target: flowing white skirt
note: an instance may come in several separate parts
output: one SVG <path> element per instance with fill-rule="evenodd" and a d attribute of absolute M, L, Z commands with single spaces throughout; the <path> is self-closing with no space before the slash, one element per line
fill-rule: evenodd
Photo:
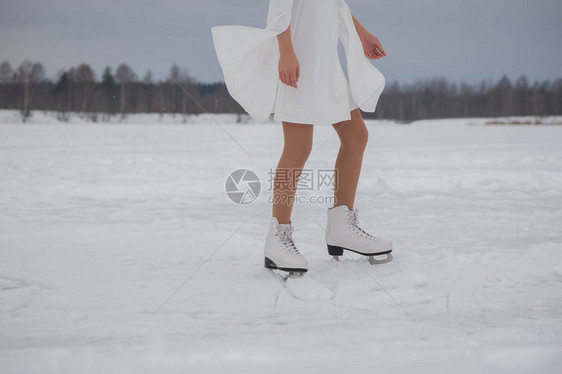
<path fill-rule="evenodd" d="M 362 45 L 354 25 L 349 8 L 344 0 L 271 0 L 266 28 L 262 29 L 243 26 L 216 26 L 212 28 L 213 41 L 229 93 L 257 122 L 265 122 L 273 112 L 275 120 L 314 125 L 327 125 L 350 119 L 350 111 L 358 107 L 367 112 L 374 112 L 385 83 L 384 77 L 364 55 Z M 300 66 L 300 75 L 297 89 L 285 85 L 278 79 L 278 67 L 279 55 L 277 35 L 286 30 L 290 24 L 294 47 Z M 345 78 L 337 52 L 338 40 L 342 40 L 346 55 L 349 83 Z"/>

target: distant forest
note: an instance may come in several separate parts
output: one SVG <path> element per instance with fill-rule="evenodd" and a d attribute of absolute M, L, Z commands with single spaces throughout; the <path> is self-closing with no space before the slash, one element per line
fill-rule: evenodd
<path fill-rule="evenodd" d="M 112 116 L 125 116 L 130 113 L 174 113 L 186 115 L 209 112 L 214 113 L 232 113 L 243 114 L 244 110 L 232 99 L 223 83 L 204 84 L 195 81 L 186 70 L 172 64 L 167 79 L 155 81 L 149 70 L 141 79 L 128 64 L 120 64 L 114 72 L 108 65 L 99 80 L 89 64 L 81 64 L 68 70 L 60 70 L 54 82 L 45 78 L 45 70 L 41 63 L 26 60 L 14 69 L 8 61 L 0 63 L 0 109 L 16 109 L 21 111 L 24 120 L 35 110 L 57 111 L 59 119 L 66 120 L 70 112 L 78 112 L 94 121 L 106 121 Z M 562 114 L 562 77 L 553 81 L 531 82 L 523 74 L 514 83 L 505 75 L 494 83 L 483 81 L 478 84 L 452 83 L 443 78 L 420 80 L 412 84 L 400 84 L 396 82 L 387 82 L 375 113 L 364 113 L 364 118 L 389 119 L 408 122 L 413 120 L 437 118 L 517 116 L 533 115 L 544 116 Z"/>

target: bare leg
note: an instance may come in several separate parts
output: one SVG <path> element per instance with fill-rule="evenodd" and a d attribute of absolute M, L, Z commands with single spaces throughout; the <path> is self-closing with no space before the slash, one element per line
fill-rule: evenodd
<path fill-rule="evenodd" d="M 351 112 L 351 120 L 337 123 L 333 125 L 340 139 L 340 147 L 335 166 L 335 199 L 334 206 L 347 205 L 348 209 L 353 209 L 355 197 L 363 159 L 363 154 L 367 144 L 368 138 L 368 132 L 359 109 L 356 109 Z"/>
<path fill-rule="evenodd" d="M 300 173 L 306 162 L 311 152 L 313 136 L 313 125 L 298 124 L 282 122 L 284 135 L 284 148 L 275 173 L 273 188 L 273 194 L 272 215 L 277 218 L 278 222 L 282 224 L 290 223 L 290 219 L 293 205 L 293 201 L 297 187 Z"/>

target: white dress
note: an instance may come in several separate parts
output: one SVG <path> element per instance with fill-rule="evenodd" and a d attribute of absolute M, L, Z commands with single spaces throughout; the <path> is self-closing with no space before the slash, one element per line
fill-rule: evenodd
<path fill-rule="evenodd" d="M 265 29 L 242 26 L 216 26 L 212 28 L 213 41 L 229 93 L 257 122 L 265 122 L 273 112 L 275 120 L 312 125 L 327 125 L 350 119 L 350 111 L 358 107 L 367 112 L 374 112 L 385 83 L 384 77 L 365 55 L 348 6 L 344 0 L 271 0 Z M 279 51 L 277 36 L 290 26 L 294 49 L 300 65 L 300 74 L 296 89 L 280 82 L 278 73 Z M 345 77 L 338 56 L 338 39 L 342 42 L 346 55 L 349 83 Z"/>

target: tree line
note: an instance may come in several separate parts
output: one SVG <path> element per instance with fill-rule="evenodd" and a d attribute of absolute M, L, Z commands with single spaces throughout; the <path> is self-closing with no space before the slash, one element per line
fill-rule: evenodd
<path fill-rule="evenodd" d="M 86 63 L 58 72 L 54 81 L 46 79 L 44 66 L 40 63 L 26 60 L 14 69 L 8 61 L 0 62 L 0 109 L 19 109 L 24 120 L 28 118 L 33 110 L 43 110 L 56 111 L 60 120 L 68 120 L 70 112 L 76 112 L 94 121 L 108 121 L 113 115 L 123 119 L 128 113 L 167 113 L 184 115 L 203 113 L 236 113 L 240 116 L 244 111 L 229 94 L 223 82 L 206 84 L 195 81 L 185 68 L 181 68 L 175 64 L 171 66 L 165 79 L 155 81 L 150 70 L 141 77 L 127 64 L 120 64 L 114 72 L 110 66 L 106 67 L 98 80 L 92 68 Z M 495 83 L 486 80 L 476 84 L 452 83 L 443 78 L 420 80 L 411 84 L 387 83 L 381 96 L 375 113 L 365 113 L 365 118 L 388 119 L 403 121 L 437 118 L 514 116 L 537 115 L 541 116 L 562 114 L 562 78 L 532 83 L 523 74 L 514 83 L 505 75 Z"/>

